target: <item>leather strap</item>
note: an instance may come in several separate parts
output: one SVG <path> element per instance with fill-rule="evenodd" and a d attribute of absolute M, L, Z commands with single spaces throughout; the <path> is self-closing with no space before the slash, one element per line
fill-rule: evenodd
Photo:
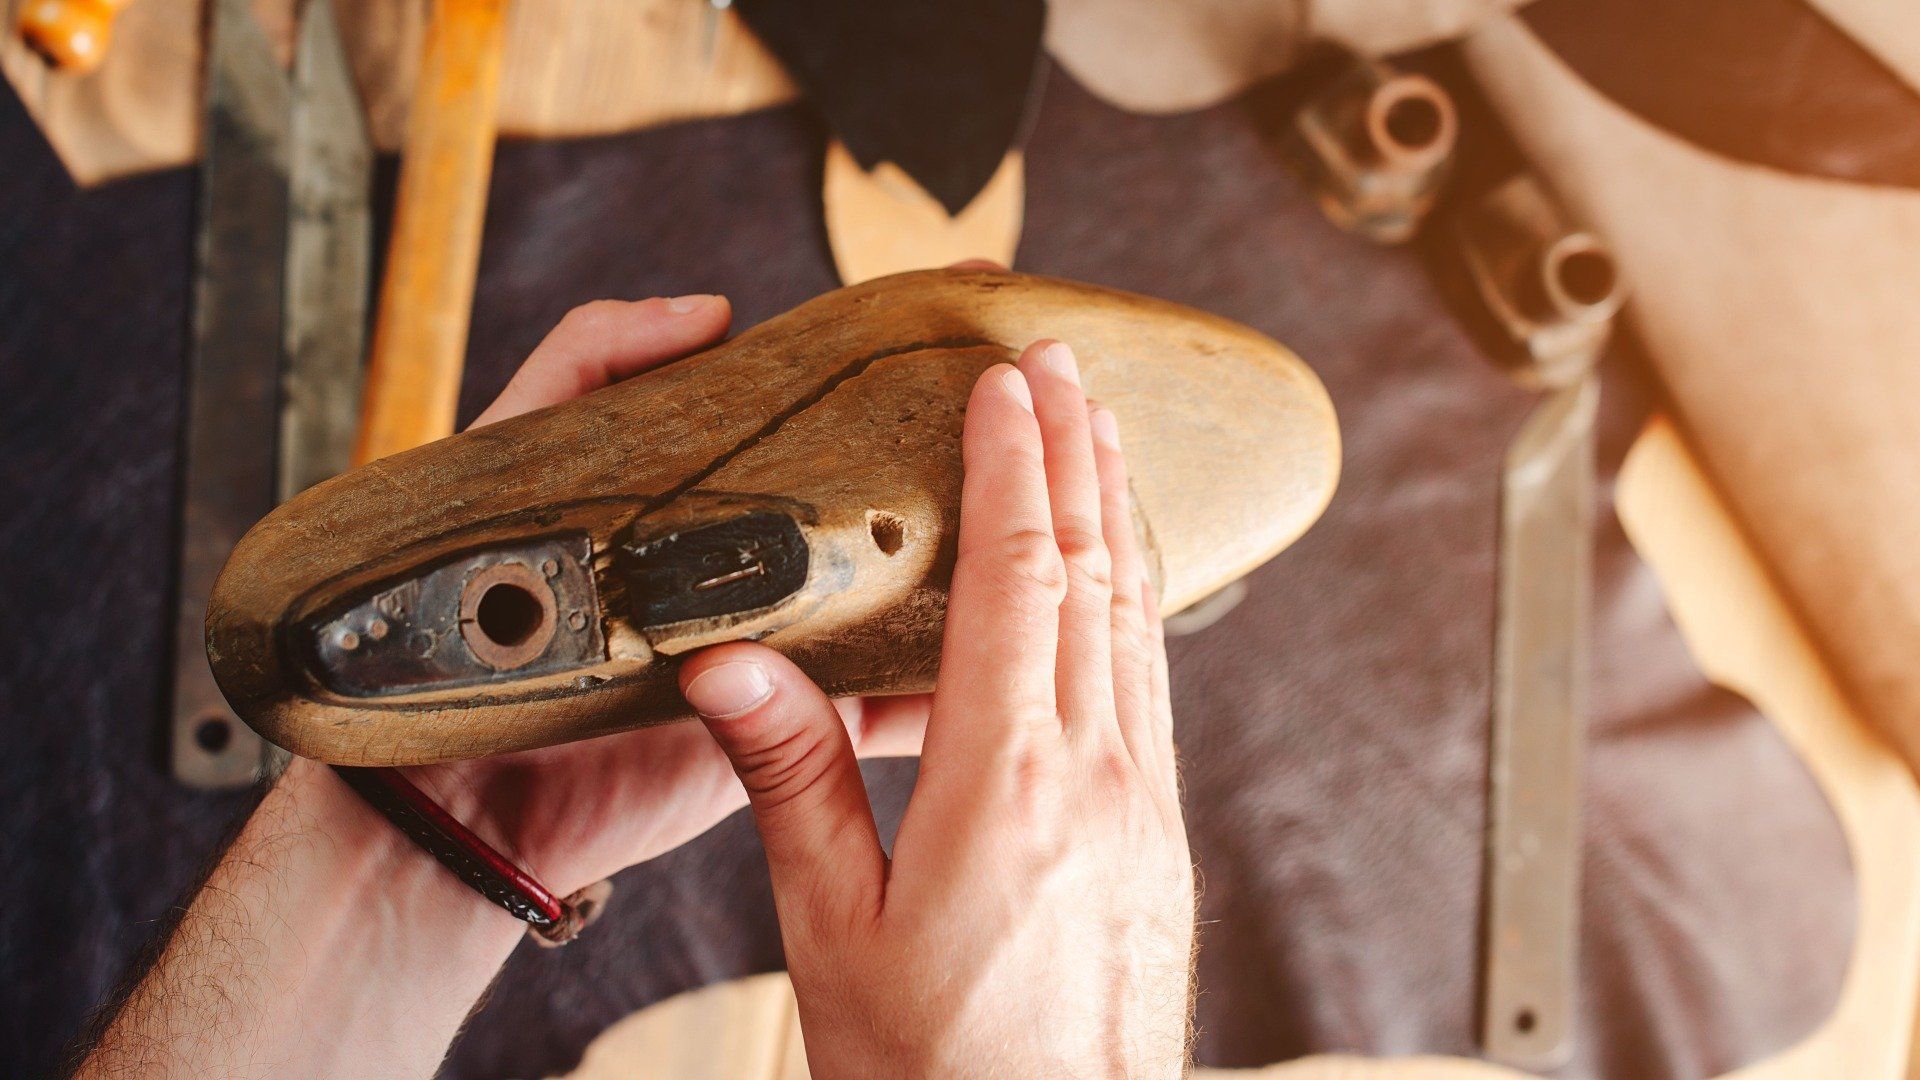
<path fill-rule="evenodd" d="M 529 931 L 545 944 L 565 944 L 598 915 L 608 890 L 605 881 L 562 899 L 455 818 L 396 769 L 334 766 L 335 771 L 357 794 L 474 891 L 529 925 Z"/>

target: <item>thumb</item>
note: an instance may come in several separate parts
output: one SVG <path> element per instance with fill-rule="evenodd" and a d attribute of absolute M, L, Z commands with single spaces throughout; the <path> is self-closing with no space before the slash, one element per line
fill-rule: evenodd
<path fill-rule="evenodd" d="M 743 642 L 719 646 L 697 653 L 684 662 L 679 675 L 682 692 L 724 751 L 745 788 L 767 856 L 782 924 L 791 932 L 825 923 L 842 925 L 878 909 L 885 879 L 885 859 L 847 728 L 828 697 L 787 658 L 764 646 Z"/>

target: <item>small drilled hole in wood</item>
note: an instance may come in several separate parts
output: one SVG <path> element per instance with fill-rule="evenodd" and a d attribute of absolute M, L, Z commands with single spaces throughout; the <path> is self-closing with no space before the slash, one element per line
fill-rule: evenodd
<path fill-rule="evenodd" d="M 1537 1017 L 1533 1010 L 1523 1008 L 1515 1015 L 1514 1022 L 1515 1030 L 1521 1034 L 1531 1034 L 1537 1026 Z"/>
<path fill-rule="evenodd" d="M 510 647 L 524 643 L 540 630 L 544 617 L 543 607 L 530 591 L 515 584 L 497 583 L 488 588 L 481 598 L 475 616 L 480 630 L 488 639 L 499 645 Z"/>
<path fill-rule="evenodd" d="M 228 719 L 218 716 L 208 716 L 196 722 L 193 731 L 194 742 L 201 750 L 209 754 L 220 754 L 231 744 L 233 736 L 231 723 Z"/>
<path fill-rule="evenodd" d="M 895 514 L 878 511 L 870 511 L 868 515 L 869 530 L 875 546 L 885 555 L 892 556 L 900 550 L 905 540 L 905 521 Z"/>

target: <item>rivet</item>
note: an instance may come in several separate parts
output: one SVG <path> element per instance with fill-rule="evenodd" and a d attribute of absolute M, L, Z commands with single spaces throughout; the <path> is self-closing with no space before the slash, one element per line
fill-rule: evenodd
<path fill-rule="evenodd" d="M 374 641 L 384 640 L 389 631 L 389 625 L 384 619 L 376 617 L 369 622 L 365 631 L 367 637 Z"/>
<path fill-rule="evenodd" d="M 541 562 L 540 568 L 545 577 L 551 578 L 557 577 L 560 569 L 557 561 L 551 558 L 547 558 Z"/>
<path fill-rule="evenodd" d="M 338 647 L 345 651 L 352 651 L 358 648 L 360 644 L 360 638 L 358 634 L 350 630 L 343 630 L 338 636 L 337 641 Z"/>
<path fill-rule="evenodd" d="M 584 612 L 574 611 L 569 614 L 568 619 L 568 626 L 575 631 L 580 631 L 585 629 L 588 620 Z"/>

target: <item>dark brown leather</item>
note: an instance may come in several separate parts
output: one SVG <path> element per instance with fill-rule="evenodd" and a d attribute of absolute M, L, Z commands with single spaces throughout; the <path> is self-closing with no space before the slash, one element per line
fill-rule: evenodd
<path fill-rule="evenodd" d="M 889 161 L 909 174 L 952 215 L 964 209 L 995 174 L 1007 152 L 1017 147 L 1032 119 L 1035 95 L 1045 66 L 1040 50 L 1046 6 L 1043 0 L 976 0 L 962 5 L 936 0 L 739 0 L 737 9 L 744 22 L 793 75 L 811 109 L 815 109 L 864 170 Z"/>
<path fill-rule="evenodd" d="M 1254 577 L 1251 598 L 1215 627 L 1173 645 L 1175 693 L 1194 849 L 1205 877 L 1199 1054 L 1206 1064 L 1253 1065 L 1314 1051 L 1471 1053 L 1499 456 L 1530 400 L 1504 382 L 1457 327 L 1411 251 L 1378 249 L 1333 230 L 1264 142 L 1245 102 L 1169 119 L 1134 117 L 1106 108 L 1056 72 L 1030 140 L 1024 268 L 1165 296 L 1248 322 L 1294 347 L 1326 381 L 1341 412 L 1348 457 L 1341 490 L 1321 524 Z M 0 821 L 10 903 L 0 906 L 0 1059 L 27 1076 L 43 1071 L 187 883 L 245 799 L 176 790 L 159 766 L 161 630 L 189 250 L 190 177 L 178 171 L 80 194 L 66 188 L 11 96 L 0 102 L 0 532 L 7 614 L 0 622 Z M 1843 838 L 1810 778 L 1775 731 L 1740 700 L 1709 688 L 1687 660 L 1648 572 L 1609 527 L 1601 547 L 1579 1048 L 1565 1075 L 1646 1078 L 1705 1076 L 1795 1042 L 1834 1004 L 1851 941 L 1854 897 Z M 822 134 L 795 108 L 602 140 L 502 146 L 490 208 L 463 414 L 471 417 L 568 306 L 596 297 L 725 291 L 747 326 L 834 286 L 817 204 Z M 749 823 L 739 815 L 683 849 L 623 874 L 602 926 L 573 949 L 520 951 L 446 1065 L 450 1077 L 540 1076 L 566 1067 L 606 1024 L 675 993 L 781 963 L 764 864 Z M 1615 461 L 1645 407 L 1637 368 L 1617 363 L 1608 378 L 1606 460 Z M 885 833 L 890 836 L 915 770 L 899 761 L 866 767 Z M 68 933 L 47 932 L 48 910 L 64 911 Z"/>
<path fill-rule="evenodd" d="M 1627 109 L 1679 137 L 1718 154 L 1795 173 L 1872 184 L 1920 187 L 1920 91 L 1804 0 L 1538 0 L 1521 13 L 1530 28 L 1586 82 Z"/>

